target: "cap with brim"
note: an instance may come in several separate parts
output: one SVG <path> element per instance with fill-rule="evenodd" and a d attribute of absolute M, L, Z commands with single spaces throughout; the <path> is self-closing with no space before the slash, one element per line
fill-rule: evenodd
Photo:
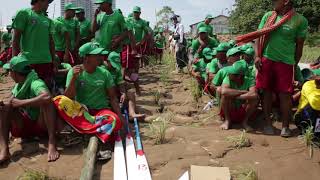
<path fill-rule="evenodd" d="M 78 7 L 76 11 L 76 13 L 80 13 L 84 12 L 84 8 L 80 7 Z"/>
<path fill-rule="evenodd" d="M 204 48 L 202 52 L 202 55 L 207 59 L 213 59 L 213 53 L 212 49 L 208 48 Z"/>
<path fill-rule="evenodd" d="M 23 73 L 27 73 L 31 71 L 30 64 L 28 60 L 23 56 L 19 55 L 21 56 L 16 56 L 11 59 L 10 62 L 4 65 L 3 68 L 7 70 L 11 70 L 15 72 Z"/>
<path fill-rule="evenodd" d="M 137 12 L 140 13 L 141 12 L 141 8 L 137 6 L 136 5 L 133 9 L 133 12 Z"/>
<path fill-rule="evenodd" d="M 97 55 L 101 54 L 104 50 L 104 48 L 100 48 L 95 44 L 90 42 L 88 43 L 87 43 L 83 45 L 79 48 L 79 55 L 80 57 L 84 57 L 88 55 Z"/>
<path fill-rule="evenodd" d="M 226 56 L 227 54 L 227 58 L 228 57 L 232 56 L 242 51 L 239 49 L 241 48 L 235 47 L 233 48 L 232 48 L 228 50 Z"/>
<path fill-rule="evenodd" d="M 206 19 L 213 19 L 214 17 L 210 14 L 206 16 Z"/>
<path fill-rule="evenodd" d="M 230 74 L 238 75 L 242 74 L 241 75 L 245 74 L 245 71 L 246 73 L 248 67 L 246 62 L 243 60 L 241 60 L 236 62 L 230 67 L 232 68 L 227 69 L 227 72 Z"/>
<path fill-rule="evenodd" d="M 206 27 L 200 27 L 199 29 L 199 33 L 207 33 L 208 32 Z"/>
<path fill-rule="evenodd" d="M 111 63 L 112 67 L 118 70 L 121 70 L 120 55 L 120 54 L 115 52 L 111 52 L 108 57 L 108 61 Z"/>
<path fill-rule="evenodd" d="M 77 7 L 72 3 L 67 3 L 64 8 L 65 11 L 70 10 L 76 10 L 79 8 Z"/>
<path fill-rule="evenodd" d="M 226 52 L 231 48 L 229 44 L 230 43 L 227 43 L 223 42 L 225 43 L 220 43 L 216 49 L 217 52 Z"/>
<path fill-rule="evenodd" d="M 112 5 L 112 0 L 96 0 L 94 4 L 101 4 L 106 2 L 107 3 L 111 3 Z"/>
<path fill-rule="evenodd" d="M 217 51 L 215 47 L 212 51 L 212 55 L 215 56 L 217 55 Z"/>
<path fill-rule="evenodd" d="M 108 55 L 110 52 L 106 50 L 103 50 L 101 53 L 101 55 Z"/>
<path fill-rule="evenodd" d="M 255 52 L 256 51 L 252 48 L 248 48 L 244 53 L 250 56 L 254 56 Z"/>

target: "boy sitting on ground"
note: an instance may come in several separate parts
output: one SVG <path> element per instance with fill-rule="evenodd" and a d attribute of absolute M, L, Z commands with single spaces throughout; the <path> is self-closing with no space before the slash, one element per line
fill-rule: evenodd
<path fill-rule="evenodd" d="M 197 39 L 193 40 L 191 47 L 192 53 L 194 55 L 194 59 L 201 58 L 203 58 L 203 54 L 202 53 L 203 49 L 207 47 L 211 49 L 212 49 L 218 46 L 219 44 L 215 38 L 212 38 L 208 36 L 208 33 L 207 28 L 203 27 L 202 27 L 200 28 L 199 29 L 199 36 Z"/>
<path fill-rule="evenodd" d="M 49 138 L 48 143 L 48 162 L 55 161 L 60 157 L 56 147 L 56 140 L 55 136 L 56 132 L 56 116 L 50 93 L 44 81 L 39 78 L 36 72 L 32 70 L 27 59 L 23 56 L 16 56 L 11 59 L 10 63 L 5 64 L 4 68 L 9 71 L 11 77 L 16 83 L 12 91 L 12 95 L 10 98 L 0 102 L 0 163 L 7 161 L 10 157 L 8 142 L 9 142 L 9 131 L 13 137 L 29 138 L 36 136 L 48 135 Z"/>
<path fill-rule="evenodd" d="M 257 105 L 258 101 L 258 96 L 255 87 L 255 83 L 252 78 L 244 77 L 247 70 L 247 66 L 246 62 L 242 61 L 238 61 L 231 66 L 228 70 L 228 75 L 223 81 L 221 91 L 221 116 L 225 118 L 225 122 L 221 126 L 222 130 L 227 130 L 231 127 L 232 123 L 239 122 L 237 123 L 242 123 L 243 128 L 248 131 L 251 131 L 252 129 L 247 123 L 256 110 Z"/>

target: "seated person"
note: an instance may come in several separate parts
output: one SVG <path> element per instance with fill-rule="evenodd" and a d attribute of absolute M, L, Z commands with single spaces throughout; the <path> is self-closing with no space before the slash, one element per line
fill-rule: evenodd
<path fill-rule="evenodd" d="M 206 69 L 207 65 L 207 64 L 211 62 L 213 58 L 213 52 L 210 48 L 206 48 L 202 51 L 203 57 L 203 58 L 198 59 L 193 63 L 191 71 L 191 75 L 195 78 L 196 78 L 198 82 L 200 87 L 204 88 L 205 87 L 205 83 L 207 79 Z"/>
<path fill-rule="evenodd" d="M 79 48 L 79 55 L 83 60 L 83 64 L 75 66 L 68 72 L 66 83 L 66 89 L 64 95 L 71 99 L 73 99 L 80 103 L 84 105 L 88 108 L 90 115 L 95 116 L 103 113 L 108 110 L 112 109 L 115 114 L 119 117 L 123 124 L 126 124 L 122 116 L 118 102 L 117 96 L 114 83 L 112 76 L 109 71 L 103 68 L 98 66 L 102 59 L 101 53 L 103 52 L 104 48 L 98 48 L 96 44 L 92 43 L 86 43 Z"/>
<path fill-rule="evenodd" d="M 40 79 L 35 71 L 33 71 L 29 65 L 29 61 L 23 56 L 16 56 L 11 59 L 10 63 L 4 65 L 4 67 L 9 73 L 11 77 L 16 83 L 12 91 L 12 97 L 0 102 L 0 124 L 0 164 L 10 158 L 9 145 L 8 147 L 9 137 L 9 131 L 13 137 L 30 138 L 36 136 L 43 136 L 48 135 L 48 162 L 55 161 L 60 157 L 56 147 L 56 125 L 57 127 L 56 115 L 50 93 L 45 83 Z"/>
<path fill-rule="evenodd" d="M 243 59 L 247 62 L 248 66 L 248 70 L 246 76 L 255 79 L 256 73 L 256 69 L 254 63 L 254 57 L 255 53 L 254 49 L 251 44 L 246 44 L 240 47 L 240 48 L 242 52 L 241 59 Z"/>
<path fill-rule="evenodd" d="M 239 61 L 231 66 L 228 70 L 228 75 L 223 81 L 221 89 L 221 117 L 225 118 L 225 122 L 221 126 L 222 130 L 227 130 L 231 127 L 232 123 L 242 123 L 243 128 L 247 131 L 251 131 L 252 129 L 247 123 L 256 110 L 258 102 L 258 96 L 255 88 L 255 84 L 254 80 L 245 76 L 247 69 L 247 64 L 243 61 Z"/>
<path fill-rule="evenodd" d="M 56 54 L 53 62 L 54 66 L 54 73 L 55 90 L 54 90 L 56 94 L 63 94 L 66 82 L 66 78 L 69 71 L 73 67 L 68 63 L 61 63 L 59 58 Z"/>
<path fill-rule="evenodd" d="M 202 52 L 204 48 L 208 47 L 208 48 L 212 49 L 218 46 L 219 44 L 217 40 L 208 36 L 207 28 L 203 27 L 202 27 L 200 28 L 199 29 L 199 36 L 198 38 L 193 40 L 191 47 L 191 51 L 193 56 L 194 56 L 194 59 L 201 58 L 203 58 Z"/>
<path fill-rule="evenodd" d="M 104 67 L 110 72 L 112 77 L 114 81 L 116 92 L 117 94 L 120 99 L 120 103 L 124 104 L 128 107 L 129 117 L 131 119 L 137 118 L 139 120 L 144 120 L 145 116 L 145 114 L 137 114 L 136 111 L 136 101 L 135 94 L 132 92 L 128 92 L 126 89 L 126 82 L 123 80 L 123 76 L 121 72 L 121 67 L 120 56 L 119 54 L 115 52 L 110 52 L 112 53 L 102 53 L 107 55 L 108 54 L 107 58 L 104 58 Z"/>

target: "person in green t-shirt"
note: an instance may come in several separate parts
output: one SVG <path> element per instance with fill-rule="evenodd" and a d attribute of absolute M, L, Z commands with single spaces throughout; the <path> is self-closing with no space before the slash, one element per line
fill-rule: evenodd
<path fill-rule="evenodd" d="M 243 128 L 247 131 L 251 131 L 252 129 L 247 123 L 256 110 L 258 103 L 258 95 L 255 86 L 255 82 L 253 79 L 245 77 L 245 75 L 247 68 L 247 64 L 245 63 L 237 62 L 228 68 L 228 75 L 223 81 L 221 91 L 221 116 L 226 120 L 221 126 L 222 130 L 227 130 L 231 127 L 232 123 L 242 123 Z"/>
<path fill-rule="evenodd" d="M 210 24 L 211 22 L 214 18 L 213 16 L 209 14 L 209 15 L 206 16 L 205 20 L 197 25 L 197 30 L 199 31 L 200 28 L 203 27 L 207 28 L 207 30 L 209 37 L 214 37 L 215 39 L 214 33 L 214 29 L 213 25 Z"/>
<path fill-rule="evenodd" d="M 43 1 L 31 1 L 31 8 L 23 9 L 18 11 L 14 18 L 12 26 L 14 30 L 14 33 L 12 45 L 12 55 L 16 56 L 21 53 L 22 55 L 26 56 L 32 67 L 37 73 L 39 77 L 45 81 L 49 87 L 53 78 L 53 68 L 52 61 L 55 55 L 53 37 L 52 39 L 53 30 L 54 26 L 52 20 L 47 17 L 46 14 L 49 4 L 53 1 L 49 0 L 45 0 Z"/>
<path fill-rule="evenodd" d="M 158 30 L 158 34 L 155 37 L 155 42 L 156 48 L 155 48 L 156 50 L 157 60 L 159 60 L 159 64 L 161 64 L 163 55 L 163 50 L 165 49 L 166 45 L 166 40 L 164 34 L 163 28 L 159 28 Z M 156 62 L 157 64 L 157 61 Z"/>
<path fill-rule="evenodd" d="M 1 37 L 1 42 L 3 46 L 4 44 L 4 48 L 7 48 L 11 46 L 12 38 L 12 27 L 11 25 L 7 25 L 6 30 L 7 28 L 7 32 L 3 33 Z"/>
<path fill-rule="evenodd" d="M 205 48 L 202 53 L 203 54 L 203 58 L 199 59 L 193 63 L 191 71 L 191 75 L 195 78 L 196 78 L 198 82 L 200 87 L 204 88 L 205 87 L 205 83 L 207 79 L 207 75 L 206 70 L 207 64 L 211 62 L 213 58 L 213 53 L 212 49 L 208 48 Z"/>
<path fill-rule="evenodd" d="M 121 70 L 121 66 L 120 57 L 119 53 L 113 52 L 109 52 L 111 53 L 103 53 L 105 54 L 109 54 L 105 56 L 107 58 L 105 58 L 103 66 L 110 72 L 113 78 L 115 85 L 115 87 L 116 91 L 121 103 L 125 105 L 125 107 L 128 107 L 129 116 L 130 120 L 136 118 L 140 120 L 144 120 L 145 116 L 145 114 L 140 114 L 136 113 L 136 98 L 134 93 L 126 89 L 126 83 L 123 78 L 123 76 Z"/>
<path fill-rule="evenodd" d="M 96 33 L 95 39 L 100 45 L 100 47 L 102 47 L 109 51 L 115 51 L 119 53 L 122 51 L 122 42 L 128 35 L 125 22 L 124 16 L 123 16 L 121 11 L 119 10 L 113 10 L 112 7 L 112 0 L 97 0 L 94 2 L 100 6 L 96 9 L 92 23 L 92 33 Z"/>
<path fill-rule="evenodd" d="M 249 77 L 255 79 L 256 77 L 256 69 L 254 65 L 254 61 L 255 51 L 251 44 L 246 44 L 239 47 L 241 51 L 241 59 L 243 59 L 247 62 L 248 66 L 248 70 L 246 74 L 246 77 Z"/>
<path fill-rule="evenodd" d="M 0 102 L 0 123 L 2 124 L 0 127 L 0 164 L 10 159 L 10 155 L 8 143 L 9 141 L 9 131 L 13 137 L 29 138 L 37 136 L 41 136 L 48 135 L 48 162 L 56 161 L 59 157 L 59 153 L 56 147 L 56 129 L 58 121 L 56 119 L 56 115 L 48 88 L 44 82 L 38 76 L 36 72 L 31 69 L 30 62 L 24 55 L 20 55 L 12 58 L 10 62 L 4 65 L 4 68 L 9 72 L 10 76 L 14 81 L 16 83 L 12 91 L 12 95 L 11 97 Z"/>
<path fill-rule="evenodd" d="M 76 10 L 76 15 L 78 22 L 79 20 L 80 32 L 80 46 L 81 46 L 86 43 L 91 41 L 92 36 L 91 29 L 91 24 L 90 20 L 86 19 L 85 17 L 85 13 L 84 8 L 81 7 Z"/>
<path fill-rule="evenodd" d="M 193 54 L 195 59 L 204 57 L 202 55 L 202 50 L 207 47 L 212 48 L 210 49 L 217 47 L 219 44 L 216 39 L 209 37 L 208 34 L 207 28 L 203 27 L 202 27 L 200 28 L 199 29 L 199 37 L 197 39 L 193 40 L 191 47 L 192 53 Z"/>
<path fill-rule="evenodd" d="M 281 115 L 280 119 L 283 121 L 281 135 L 283 137 L 290 137 L 292 134 L 289 128 L 289 123 L 292 118 L 291 108 L 292 109 L 291 95 L 293 91 L 293 82 L 292 84 L 293 76 L 294 66 L 298 64 L 301 58 L 305 40 L 308 30 L 308 22 L 305 17 L 295 11 L 293 6 L 294 0 L 280 0 L 274 1 L 273 5 L 274 11 L 267 12 L 263 17 L 258 28 L 259 30 L 265 28 L 269 24 L 271 17 L 275 16 L 274 25 L 284 19 L 282 18 L 289 17 L 284 23 L 267 34 L 268 36 L 268 40 L 262 50 L 262 58 L 258 51 L 256 54 L 255 63 L 257 70 L 257 88 L 263 90 L 263 110 L 266 121 L 266 126 L 264 129 L 264 134 L 274 134 L 274 128 L 272 125 L 272 120 L 270 116 L 272 109 L 272 94 L 276 93 L 280 100 L 279 104 L 280 104 Z M 286 16 L 286 14 L 292 14 L 292 16 Z"/>
<path fill-rule="evenodd" d="M 83 64 L 75 66 L 68 72 L 66 83 L 66 89 L 64 95 L 79 102 L 79 103 L 83 104 L 88 108 L 91 115 L 94 115 L 103 110 L 107 109 L 111 109 L 119 116 L 120 120 L 124 123 L 123 119 L 118 102 L 117 95 L 115 89 L 115 85 L 112 76 L 109 71 L 104 68 L 99 66 L 103 58 L 101 54 L 104 50 L 104 48 L 100 48 L 94 43 L 86 43 L 79 48 L 79 55 L 83 60 Z"/>
<path fill-rule="evenodd" d="M 69 63 L 73 65 L 79 64 L 82 62 L 79 62 L 77 57 L 80 40 L 80 28 L 78 20 L 75 19 L 75 12 L 78 8 L 72 3 L 67 3 L 64 8 L 65 12 L 64 17 L 59 17 L 55 20 L 62 23 L 64 27 L 68 34 L 67 38 L 65 38 L 65 41 L 62 41 L 62 49 L 59 48 L 58 51 L 64 51 L 64 55 L 63 53 L 64 58 L 64 62 Z"/>

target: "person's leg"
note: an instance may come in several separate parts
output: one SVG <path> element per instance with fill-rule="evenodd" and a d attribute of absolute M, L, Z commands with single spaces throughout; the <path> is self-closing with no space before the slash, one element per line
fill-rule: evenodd
<path fill-rule="evenodd" d="M 137 114 L 136 111 L 136 103 L 135 94 L 131 92 L 127 92 L 128 103 L 129 115 L 132 118 L 137 118 L 139 120 L 144 120 L 145 116 L 145 114 Z"/>
<path fill-rule="evenodd" d="M 1 163 L 9 159 L 10 158 L 9 145 L 8 147 L 10 122 L 9 116 L 10 109 L 9 107 L 0 107 L 0 163 Z M 15 113 L 10 113 L 11 114 L 17 114 Z"/>
<path fill-rule="evenodd" d="M 56 147 L 56 130 L 57 122 L 56 113 L 53 105 L 52 102 L 48 102 L 48 103 L 42 106 L 40 112 L 41 112 L 39 120 L 40 125 L 42 122 L 46 127 L 48 131 L 48 162 L 56 161 L 59 157 L 60 155 Z"/>
<path fill-rule="evenodd" d="M 263 112 L 266 123 L 265 132 L 267 134 L 272 134 L 274 133 L 272 125 L 271 113 L 272 111 L 272 92 L 265 90 L 264 89 L 263 95 L 263 99 L 262 104 L 263 108 Z"/>
<path fill-rule="evenodd" d="M 292 104 L 291 95 L 290 93 L 279 93 L 280 105 L 280 110 L 281 114 L 282 126 L 283 129 L 289 130 L 289 123 L 292 117 L 291 118 L 292 113 L 291 112 L 292 108 Z M 291 135 L 290 132 L 285 132 L 287 133 L 283 133 L 280 135 L 287 137 Z"/>
<path fill-rule="evenodd" d="M 228 130 L 230 128 L 231 124 L 230 109 L 231 111 L 231 99 L 226 97 L 227 96 L 222 96 L 221 99 L 221 106 L 225 119 L 224 123 L 219 127 L 223 130 Z"/>
<path fill-rule="evenodd" d="M 252 131 L 252 128 L 247 124 L 250 119 L 254 113 L 255 113 L 257 109 L 258 101 L 259 100 L 255 99 L 253 100 L 248 100 L 246 108 L 245 118 L 244 119 L 242 125 L 245 129 L 247 131 Z"/>

